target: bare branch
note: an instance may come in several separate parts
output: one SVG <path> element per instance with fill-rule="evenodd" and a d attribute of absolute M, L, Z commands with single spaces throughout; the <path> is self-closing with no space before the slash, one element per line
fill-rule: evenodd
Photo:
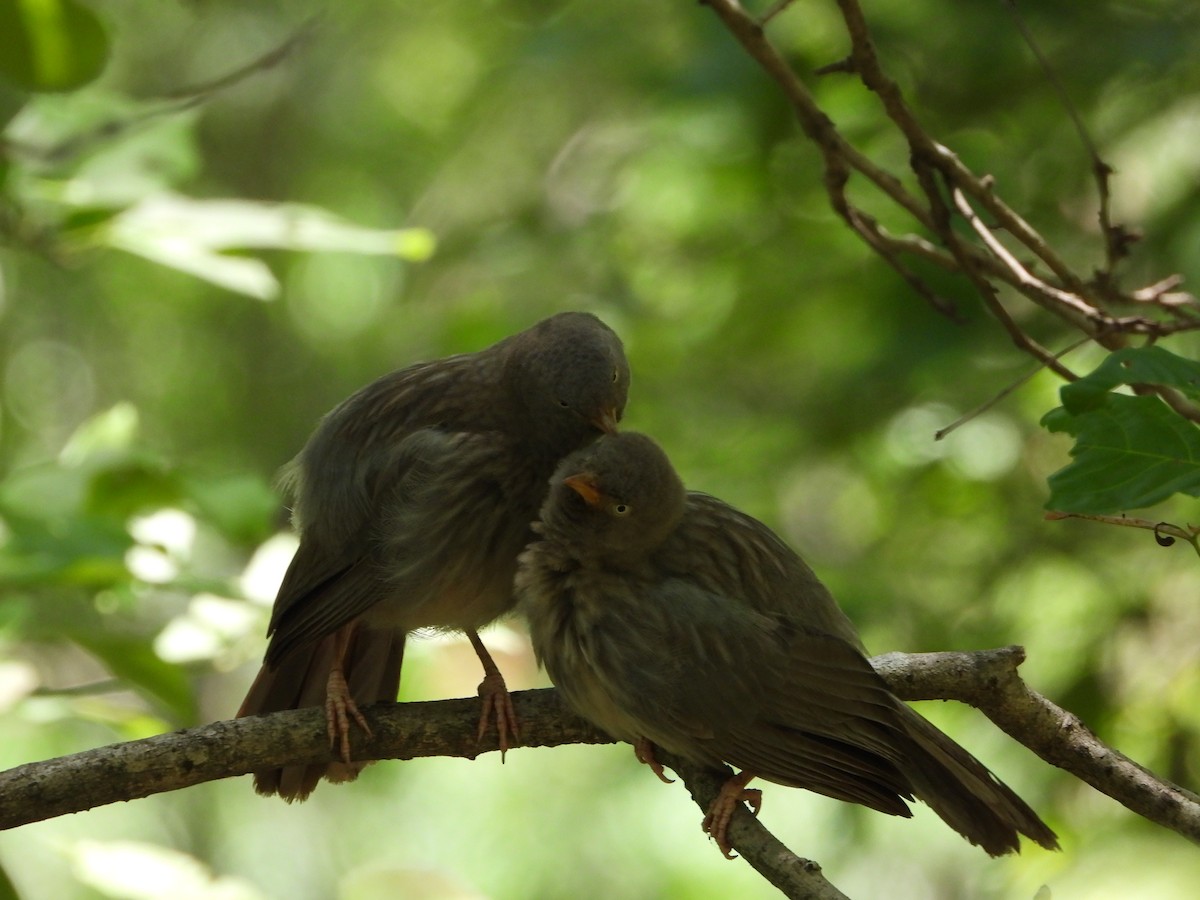
<path fill-rule="evenodd" d="M 739 805 L 729 826 L 728 836 L 733 846 L 750 865 L 787 897 L 808 900 L 848 900 L 845 895 L 825 879 L 818 864 L 798 856 L 774 837 L 744 805 Z M 717 770 L 704 768 L 659 750 L 655 752 L 659 761 L 673 769 L 683 780 L 696 804 L 706 811 L 715 799 L 723 783 L 734 774 L 731 769 Z"/>
<path fill-rule="evenodd" d="M 974 409 L 963 415 L 945 427 L 934 433 L 934 440 L 941 440 L 958 428 L 977 417 L 1017 390 L 1040 372 L 1044 366 L 1039 365 L 1007 386 L 987 401 Z M 1053 356 L 1054 360 L 1058 361 L 1064 356 L 1091 340 L 1085 336 Z M 1067 370 L 1071 380 L 1075 380 L 1075 376 Z"/>
<path fill-rule="evenodd" d="M 98 146 L 114 141 L 143 124 L 186 111 L 203 104 L 222 91 L 241 83 L 247 79 L 277 66 L 295 54 L 314 34 L 321 18 L 319 14 L 309 18 L 281 43 L 258 57 L 208 81 L 178 89 L 147 100 L 145 107 L 126 116 L 110 119 L 50 146 L 38 146 L 20 142 L 0 136 L 0 157 L 19 156 L 35 160 L 43 164 L 62 165 L 92 151 Z"/>
<path fill-rule="evenodd" d="M 1026 686 L 1016 671 L 1025 656 L 1023 647 L 1011 647 L 993 651 L 933 653 L 913 655 L 892 653 L 871 660 L 899 697 L 909 700 L 954 699 L 975 706 L 1004 731 L 1053 765 L 1065 770 L 1153 822 L 1200 843 L 1200 797 L 1153 774 L 1099 740 L 1077 717 Z"/>
<path fill-rule="evenodd" d="M 1196 316 L 1195 308 L 1200 307 L 1200 303 L 1195 296 L 1188 293 L 1174 290 L 1183 283 L 1182 275 L 1174 274 L 1151 285 L 1130 292 L 1127 298 L 1137 303 L 1155 305 L 1180 315 Z"/>
<path fill-rule="evenodd" d="M 818 148 L 824 164 L 824 185 L 832 208 L 858 236 L 939 312 L 956 319 L 956 307 L 936 294 L 902 259 L 910 254 L 967 277 L 983 301 L 1009 333 L 1018 348 L 1069 381 L 1074 375 L 1021 329 L 1000 303 L 997 289 L 1003 284 L 1110 350 L 1124 346 L 1128 335 L 1160 336 L 1200 328 L 1200 318 L 1189 314 L 1189 299 L 1147 289 L 1126 296 L 1116 288 L 1110 271 L 1131 238 L 1126 230 L 1107 221 L 1107 211 L 1102 211 L 1108 268 L 1089 280 L 1079 275 L 1031 224 L 997 195 L 993 177 L 976 175 L 948 148 L 927 134 L 908 106 L 897 83 L 884 72 L 859 0 L 837 0 L 851 44 L 848 57 L 818 70 L 816 74 L 851 73 L 880 98 L 884 112 L 904 136 L 920 190 L 915 194 L 896 176 L 864 155 L 846 140 L 787 61 L 768 40 L 761 25 L 789 7 L 786 2 L 773 4 L 764 20 L 755 21 L 736 0 L 704 0 L 750 57 L 776 82 L 792 106 L 804 133 Z M 875 218 L 850 200 L 846 187 L 853 173 L 861 174 L 944 248 L 918 235 L 892 236 L 884 232 Z M 1155 306 L 1170 318 L 1162 321 L 1140 316 L 1115 317 L 1106 306 L 1114 302 Z M 1086 141 L 1101 190 L 1102 206 L 1107 203 L 1109 167 L 1101 161 L 1088 137 Z M 991 231 L 1004 231 L 1033 255 L 1033 262 L 1022 262 Z M 954 225 L 964 215 L 974 228 L 978 243 L 958 233 Z M 969 206 L 975 205 L 994 222 L 985 226 Z M 946 203 L 943 186 L 955 196 L 954 207 Z M 1038 275 L 1034 267 L 1049 269 L 1049 275 Z"/>
<path fill-rule="evenodd" d="M 1103 524 L 1142 529 L 1151 531 L 1159 545 L 1166 547 L 1171 546 L 1178 539 L 1186 541 L 1200 555 L 1200 527 L 1189 525 L 1185 527 L 1167 522 L 1157 522 L 1135 517 L 1049 511 L 1044 516 L 1045 520 L 1079 519 L 1098 522 Z"/>
<path fill-rule="evenodd" d="M 1095 143 L 1061 80 L 1042 51 L 1019 11 L 1014 0 L 1005 0 L 1005 5 L 1008 9 L 1018 31 L 1034 56 L 1071 121 L 1090 159 L 1092 175 L 1096 183 L 1099 203 L 1098 216 L 1101 231 L 1105 238 L 1106 264 L 1104 274 L 1105 280 L 1111 280 L 1118 261 L 1127 256 L 1132 242 L 1130 231 L 1121 226 L 1114 226 L 1111 220 L 1111 202 L 1110 179 L 1114 169 L 1101 158 Z"/>
<path fill-rule="evenodd" d="M 324 14 L 319 12 L 306 19 L 295 31 L 276 47 L 232 70 L 208 81 L 180 88 L 163 95 L 165 99 L 205 98 L 237 84 L 252 76 L 275 67 L 294 55 L 297 51 L 314 38 Z"/>
<path fill-rule="evenodd" d="M 1039 257 L 1064 284 L 1075 292 L 1082 288 L 1082 282 L 1032 227 L 994 193 L 992 179 L 975 176 L 952 151 L 932 139 L 919 123 L 904 99 L 898 84 L 883 71 L 865 17 L 857 0 L 837 0 L 851 40 L 854 67 L 865 85 L 879 96 L 886 113 L 904 135 L 912 151 L 914 164 L 925 162 L 942 171 L 951 182 L 971 194 L 1007 230 Z"/>
<path fill-rule="evenodd" d="M 223 722 L 23 765 L 0 773 L 0 829 L 280 765 L 318 762 L 331 760 L 322 710 L 307 709 Z M 902 699 L 954 699 L 976 706 L 1018 742 L 1152 821 L 1200 843 L 1200 798 L 1152 774 L 1103 743 L 1074 716 L 1028 688 L 1016 673 L 1025 651 L 1012 647 L 998 650 L 952 653 L 890 654 L 871 660 L 890 686 Z M 375 737 L 352 734 L 355 759 L 406 759 L 430 756 L 473 757 L 497 749 L 493 738 L 477 744 L 478 700 L 470 699 L 379 705 L 365 711 Z M 513 696 L 527 746 L 554 746 L 570 743 L 612 743 L 609 737 L 567 711 L 553 690 L 519 692 Z M 734 842 L 743 856 L 757 855 L 758 840 L 765 855 L 778 853 L 777 845 L 755 839 L 744 845 Z M 811 870 L 812 864 L 795 857 L 797 865 Z M 681 764 L 680 774 L 690 779 L 688 767 Z"/>
<path fill-rule="evenodd" d="M 1101 324 L 1106 318 L 1101 312 L 1070 293 L 1054 287 L 1033 275 L 1003 244 L 982 221 L 974 211 L 960 187 L 956 186 L 950 191 L 959 214 L 969 223 L 988 249 L 1013 275 L 1017 283 L 1030 298 L 1042 305 L 1059 304 L 1078 313 L 1085 320 L 1090 320 L 1095 324 Z"/>
<path fill-rule="evenodd" d="M 305 764 L 332 760 L 322 709 L 311 708 L 218 722 L 196 728 L 108 746 L 42 762 L 26 764 L 0 773 L 0 830 L 104 805 L 288 764 Z M 378 705 L 364 711 L 375 736 L 369 739 L 356 729 L 351 735 L 354 759 L 407 759 L 431 756 L 471 758 L 496 749 L 494 736 L 477 744 L 478 699 Z M 553 746 L 566 743 L 612 743 L 612 739 L 567 711 L 553 690 L 515 693 L 526 746 Z"/>

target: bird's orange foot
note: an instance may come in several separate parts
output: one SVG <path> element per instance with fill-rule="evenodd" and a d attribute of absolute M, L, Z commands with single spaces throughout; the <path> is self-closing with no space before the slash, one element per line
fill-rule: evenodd
<path fill-rule="evenodd" d="M 351 763 L 350 741 L 349 736 L 351 718 L 355 721 L 368 737 L 374 737 L 371 729 L 351 696 L 344 675 L 340 669 L 334 668 L 330 673 L 327 683 L 325 710 L 327 721 L 327 732 L 331 746 L 339 746 L 341 759 L 347 764 Z"/>
<path fill-rule="evenodd" d="M 654 744 L 642 736 L 633 745 L 636 757 L 640 763 L 647 764 L 662 783 L 672 784 L 675 780 L 665 776 L 663 765 L 657 761 Z"/>
<path fill-rule="evenodd" d="M 746 785 L 755 775 L 745 772 L 727 780 L 710 806 L 701 827 L 717 844 L 723 855 L 728 859 L 735 859 L 727 834 L 728 826 L 739 803 L 745 802 L 749 805 L 751 813 L 757 817 L 762 805 L 762 791 L 757 789 L 747 789 Z"/>
<path fill-rule="evenodd" d="M 479 684 L 478 691 L 482 704 L 477 734 L 477 740 L 481 741 L 490 729 L 493 716 L 495 720 L 498 744 L 503 762 L 507 750 L 510 746 L 510 737 L 515 741 L 519 741 L 519 724 L 511 698 L 503 677 L 494 667 Z"/>

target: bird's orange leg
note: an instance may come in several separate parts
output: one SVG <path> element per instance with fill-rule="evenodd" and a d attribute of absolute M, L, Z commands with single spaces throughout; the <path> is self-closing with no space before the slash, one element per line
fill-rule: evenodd
<path fill-rule="evenodd" d="M 331 746 L 339 746 L 341 759 L 347 764 L 351 763 L 349 732 L 351 717 L 370 738 L 373 733 L 351 696 L 344 672 L 345 659 L 353 632 L 354 625 L 350 624 L 338 630 L 334 636 L 333 660 L 327 680 L 325 710 L 327 722 L 327 731 Z"/>
<path fill-rule="evenodd" d="M 509 745 L 509 737 L 519 741 L 519 724 L 511 698 L 503 677 L 477 633 L 469 629 L 466 633 L 484 669 L 485 676 L 478 686 L 478 693 L 482 701 L 482 707 L 476 740 L 482 740 L 489 728 L 494 714 L 496 724 L 497 736 L 502 762 Z"/>
<path fill-rule="evenodd" d="M 644 737 L 640 737 L 633 744 L 636 757 L 640 763 L 647 764 L 662 783 L 672 784 L 675 780 L 665 776 L 662 764 L 658 762 L 654 744 Z"/>
<path fill-rule="evenodd" d="M 739 803 L 744 802 L 748 804 L 753 815 L 757 816 L 762 804 L 762 791 L 757 789 L 747 789 L 746 785 L 756 776 L 752 773 L 746 771 L 727 780 L 710 806 L 702 824 L 702 829 L 716 841 L 723 855 L 729 859 L 734 858 L 731 845 L 727 836 L 728 826 Z"/>

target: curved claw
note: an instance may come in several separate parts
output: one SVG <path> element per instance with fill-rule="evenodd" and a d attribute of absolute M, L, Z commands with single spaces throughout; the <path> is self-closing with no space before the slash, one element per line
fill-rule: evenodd
<path fill-rule="evenodd" d="M 331 747 L 338 747 L 342 761 L 348 764 L 352 762 L 349 735 L 351 717 L 369 738 L 374 736 L 372 731 L 350 694 L 347 682 L 341 669 L 335 667 L 330 672 L 327 683 L 325 709 L 327 724 L 327 731 Z"/>
<path fill-rule="evenodd" d="M 510 745 L 509 736 L 519 742 L 519 724 L 511 698 L 503 678 L 498 671 L 487 673 L 477 688 L 482 704 L 476 739 L 481 741 L 489 731 L 493 714 L 496 722 L 497 739 L 503 763 L 506 752 Z"/>
<path fill-rule="evenodd" d="M 724 857 L 728 859 L 735 858 L 727 834 L 728 826 L 739 804 L 744 802 L 748 805 L 752 814 L 757 816 L 762 807 L 762 792 L 758 789 L 749 789 L 745 786 L 755 777 L 752 773 L 744 772 L 727 780 L 710 806 L 702 822 L 702 830 L 716 842 Z"/>
<path fill-rule="evenodd" d="M 663 765 L 657 761 L 654 744 L 642 736 L 633 745 L 636 757 L 639 762 L 648 765 L 662 783 L 670 784 L 676 783 L 674 779 L 665 776 Z"/>
<path fill-rule="evenodd" d="M 467 635 L 484 669 L 485 676 L 478 686 L 478 693 L 482 701 L 482 707 L 476 739 L 481 741 L 488 732 L 493 714 L 496 722 L 497 737 L 502 763 L 510 745 L 509 738 L 519 742 L 519 722 L 503 676 L 475 631 L 466 631 Z"/>
<path fill-rule="evenodd" d="M 761 809 L 763 801 L 761 789 L 747 789 L 742 792 L 742 799 L 749 807 L 752 815 L 757 817 Z"/>

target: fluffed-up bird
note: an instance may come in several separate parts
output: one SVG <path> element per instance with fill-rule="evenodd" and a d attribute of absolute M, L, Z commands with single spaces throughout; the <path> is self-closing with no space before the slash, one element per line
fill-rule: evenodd
<path fill-rule="evenodd" d="M 558 466 L 536 528 L 541 537 L 521 555 L 516 587 L 537 657 L 572 708 L 617 739 L 629 741 L 662 778 L 654 747 L 703 765 L 729 764 L 742 772 L 728 780 L 704 819 L 704 827 L 727 857 L 732 851 L 725 831 L 738 803 L 746 800 L 757 813 L 762 792 L 746 788 L 753 777 L 808 790 L 898 816 L 912 816 L 906 801 L 921 798 L 952 828 L 993 856 L 1019 850 L 1020 833 L 1048 849 L 1057 849 L 1057 838 L 1022 799 L 959 745 L 897 698 L 869 663 L 854 627 L 806 563 L 766 526 L 710 495 L 687 491 L 663 451 L 644 435 L 624 431 L 569 456 Z"/>
<path fill-rule="evenodd" d="M 370 733 L 359 706 L 396 699 L 406 634 L 418 629 L 462 630 L 483 663 L 481 738 L 495 716 L 500 747 L 504 751 L 519 729 L 502 677 L 476 632 L 512 607 L 516 557 L 533 536 L 530 529 L 560 458 L 617 429 L 628 396 L 629 370 L 618 335 L 592 314 L 567 311 L 480 351 L 413 365 L 384 376 L 357 392 L 326 415 L 302 450 L 285 469 L 283 481 L 291 495 L 300 544 L 278 591 L 268 630 L 270 640 L 261 669 L 237 715 L 244 716 L 303 707 L 325 707 L 331 743 L 340 749 L 340 762 L 260 771 L 253 776 L 257 792 L 304 800 L 323 775 L 334 782 L 353 779 L 365 764 L 350 760 L 351 720 Z"/>

